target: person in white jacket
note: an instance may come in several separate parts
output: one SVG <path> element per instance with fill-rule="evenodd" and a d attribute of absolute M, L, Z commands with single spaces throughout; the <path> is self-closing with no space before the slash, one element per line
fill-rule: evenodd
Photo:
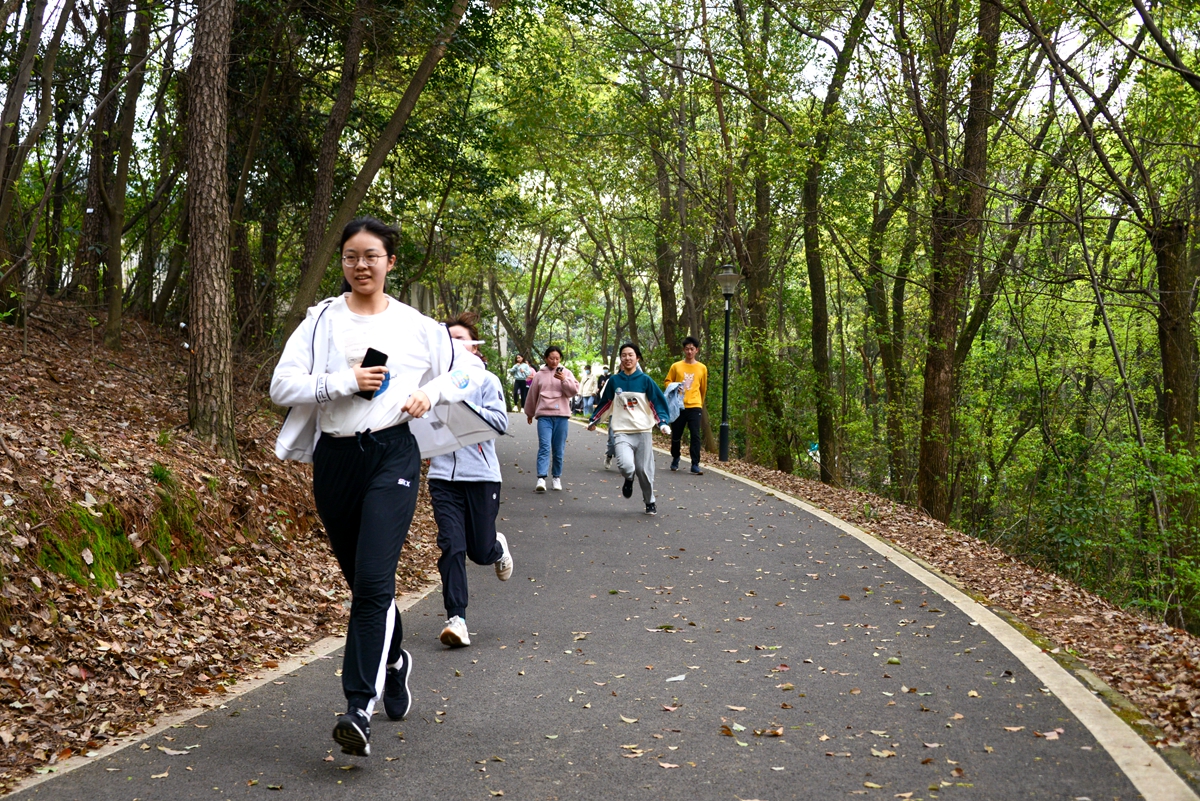
<path fill-rule="evenodd" d="M 348 223 L 341 237 L 341 261 L 349 291 L 315 305 L 287 342 L 271 383 L 271 399 L 279 405 L 291 407 L 275 445 L 278 457 L 312 462 L 314 502 L 353 597 L 341 677 L 348 711 L 339 717 L 332 735 L 345 753 L 366 757 L 370 752 L 370 719 L 377 701 L 382 698 L 387 716 L 395 721 L 406 716 L 412 703 L 408 683 L 412 668 L 411 655 L 402 648 L 402 625 L 394 603 L 396 566 L 417 504 L 421 454 L 409 424 L 437 405 L 468 399 L 481 385 L 482 364 L 452 340 L 446 327 L 385 294 L 386 275 L 394 268 L 397 230 L 367 216 Z"/>

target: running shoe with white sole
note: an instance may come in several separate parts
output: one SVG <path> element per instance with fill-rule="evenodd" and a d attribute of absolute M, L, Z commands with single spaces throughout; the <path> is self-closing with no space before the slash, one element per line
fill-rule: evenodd
<path fill-rule="evenodd" d="M 562 483 L 560 477 L 553 477 L 551 483 L 551 489 L 555 491 L 562 491 Z"/>
<path fill-rule="evenodd" d="M 358 756 L 370 756 L 370 720 L 363 710 L 352 707 L 344 714 L 339 716 L 332 734 L 333 739 L 340 745 L 343 753 Z"/>
<path fill-rule="evenodd" d="M 613 456 L 607 454 L 604 461 L 604 466 L 605 470 L 610 470 L 613 459 Z"/>
<path fill-rule="evenodd" d="M 535 486 L 535 492 L 541 493 L 546 491 L 546 481 L 544 477 L 539 477 Z"/>
<path fill-rule="evenodd" d="M 465 647 L 470 645 L 470 640 L 469 635 L 465 621 L 461 616 L 455 615 L 448 620 L 439 637 L 440 641 L 445 645 L 449 647 Z"/>
<path fill-rule="evenodd" d="M 390 720 L 403 720 L 411 709 L 411 694 L 409 688 L 409 682 L 412 666 L 412 656 L 407 650 L 401 649 L 401 660 L 398 666 L 389 666 L 386 671 L 383 699 L 385 711 Z"/>
<path fill-rule="evenodd" d="M 496 539 L 503 549 L 503 554 L 499 560 L 494 563 L 496 574 L 499 580 L 506 581 L 511 577 L 514 565 L 506 538 L 502 533 L 496 532 Z"/>

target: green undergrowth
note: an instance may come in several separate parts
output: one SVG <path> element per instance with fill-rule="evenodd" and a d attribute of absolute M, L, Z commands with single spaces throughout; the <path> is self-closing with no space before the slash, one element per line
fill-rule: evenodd
<path fill-rule="evenodd" d="M 111 588 L 116 586 L 115 574 L 132 570 L 144 562 L 161 566 L 164 559 L 172 570 L 207 559 L 207 543 L 197 523 L 201 507 L 194 491 L 183 489 L 168 468 L 155 462 L 150 473 L 156 482 L 155 493 L 156 503 L 144 531 L 137 531 L 134 540 L 140 543 L 141 554 L 130 537 L 132 531 L 129 516 L 111 503 L 89 507 L 74 502 L 58 515 L 55 526 L 44 535 L 37 559 L 39 565 L 84 586 Z"/>

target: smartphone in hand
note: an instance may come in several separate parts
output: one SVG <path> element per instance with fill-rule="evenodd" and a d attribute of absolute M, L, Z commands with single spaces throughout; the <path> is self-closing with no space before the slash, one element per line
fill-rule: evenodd
<path fill-rule="evenodd" d="M 360 366 L 366 368 L 386 365 L 388 358 L 386 354 L 369 347 L 368 348 Z M 360 390 L 354 394 L 367 400 L 372 400 L 375 394 L 376 390 Z"/>

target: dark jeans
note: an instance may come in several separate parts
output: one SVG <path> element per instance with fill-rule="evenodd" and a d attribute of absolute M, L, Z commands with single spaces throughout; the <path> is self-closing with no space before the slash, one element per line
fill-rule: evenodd
<path fill-rule="evenodd" d="M 345 437 L 320 436 L 314 452 L 313 483 L 316 506 L 343 574 L 353 593 L 342 672 L 343 689 L 349 705 L 365 710 L 369 717 L 376 699 L 382 696 L 386 665 L 399 661 L 403 632 L 394 602 L 396 565 L 415 510 L 420 478 L 420 458 L 418 446 L 406 423 L 380 431 Z"/>
<path fill-rule="evenodd" d="M 678 460 L 681 456 L 683 432 L 686 427 L 690 431 L 690 456 L 692 466 L 699 466 L 701 451 L 701 434 L 702 408 L 698 407 L 682 409 L 677 419 L 671 423 L 671 454 L 673 460 Z"/>
<path fill-rule="evenodd" d="M 514 400 L 523 410 L 529 390 L 529 384 L 524 380 L 518 380 L 514 382 L 513 391 Z"/>
<path fill-rule="evenodd" d="M 485 565 L 493 564 L 503 556 L 503 548 L 497 543 L 495 523 L 499 509 L 501 484 L 497 482 L 431 480 L 427 483 L 438 528 L 437 543 L 441 553 L 438 563 L 443 589 L 443 600 L 448 618 L 457 615 L 464 618 L 468 602 L 468 587 L 465 563 L 467 556 L 476 564 Z"/>

